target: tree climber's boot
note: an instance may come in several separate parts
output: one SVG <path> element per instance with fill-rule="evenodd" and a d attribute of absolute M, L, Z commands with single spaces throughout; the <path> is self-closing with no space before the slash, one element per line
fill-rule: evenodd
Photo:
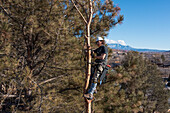
<path fill-rule="evenodd" d="M 91 100 L 93 99 L 93 94 L 87 93 L 89 94 L 84 94 L 84 97 Z"/>

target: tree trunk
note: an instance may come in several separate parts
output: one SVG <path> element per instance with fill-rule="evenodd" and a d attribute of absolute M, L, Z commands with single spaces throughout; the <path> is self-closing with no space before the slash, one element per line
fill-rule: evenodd
<path fill-rule="evenodd" d="M 86 40 L 87 44 L 86 43 L 87 47 L 87 64 L 86 75 L 85 90 L 84 88 L 85 92 L 86 92 L 88 88 L 91 74 L 91 51 L 90 36 L 90 27 L 92 19 L 93 14 L 92 7 L 92 2 L 93 1 L 89 0 L 89 13 L 90 11 L 89 17 L 86 28 L 87 32 L 85 33 L 87 33 L 86 35 L 87 37 L 86 38 L 87 42 Z M 90 101 L 86 99 L 86 111 L 87 113 L 91 113 L 92 109 L 91 104 L 92 101 L 90 99 Z"/>
<path fill-rule="evenodd" d="M 90 38 L 89 33 L 90 35 L 90 28 L 88 27 L 91 27 L 87 25 L 87 30 L 88 28 L 87 33 L 87 63 L 86 72 L 86 76 L 85 87 L 84 92 L 87 92 L 88 86 L 89 88 L 89 84 L 91 73 L 91 51 Z M 86 99 L 85 98 L 86 102 L 86 107 L 87 113 L 91 113 L 91 101 L 89 101 Z"/>
<path fill-rule="evenodd" d="M 92 0 L 88 0 L 89 6 L 89 15 L 87 21 L 76 5 L 73 0 L 71 0 L 74 6 L 82 18 L 82 19 L 85 23 L 86 27 L 86 36 L 85 36 L 87 52 L 87 61 L 86 74 L 86 78 L 84 90 L 84 93 L 86 93 L 89 86 L 89 84 L 91 73 L 91 51 L 90 36 L 90 27 L 92 20 L 93 15 Z M 91 113 L 92 109 L 91 104 L 92 100 L 89 100 L 85 98 L 86 112 L 87 113 Z"/>

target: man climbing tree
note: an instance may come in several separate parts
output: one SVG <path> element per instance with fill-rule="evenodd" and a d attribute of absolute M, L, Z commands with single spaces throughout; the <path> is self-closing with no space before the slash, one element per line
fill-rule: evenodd
<path fill-rule="evenodd" d="M 96 41 L 96 43 L 98 47 L 95 51 L 94 49 L 94 53 L 95 53 L 98 55 L 93 57 L 96 58 L 95 62 L 95 66 L 94 70 L 95 68 L 94 72 L 95 71 L 93 75 L 93 72 L 91 76 L 93 76 L 92 79 L 92 83 L 90 87 L 90 89 L 89 89 L 87 94 L 84 94 L 84 97 L 88 99 L 93 99 L 93 94 L 96 89 L 97 85 L 97 82 L 104 69 L 106 65 L 108 54 L 108 50 L 106 46 L 104 46 L 104 42 L 103 38 L 99 37 L 98 37 Z"/>
<path fill-rule="evenodd" d="M 117 24 L 120 24 L 123 20 L 123 16 L 119 14 L 120 9 L 121 10 L 119 6 L 114 5 L 112 0 L 90 0 L 82 0 L 84 1 L 76 0 L 71 0 L 80 17 L 84 23 L 84 29 L 80 30 L 79 31 L 80 34 L 84 35 L 85 40 L 86 44 L 85 45 L 85 49 L 87 50 L 86 59 L 87 57 L 86 68 L 86 76 L 84 90 L 85 93 L 89 91 L 86 90 L 89 88 L 89 82 L 91 74 L 91 45 L 90 40 L 97 35 L 107 36 L 107 32 L 109 29 Z M 91 101 L 88 101 L 85 97 L 85 100 L 86 112 L 91 113 Z M 82 26 L 81 24 L 81 26 L 80 29 Z"/>

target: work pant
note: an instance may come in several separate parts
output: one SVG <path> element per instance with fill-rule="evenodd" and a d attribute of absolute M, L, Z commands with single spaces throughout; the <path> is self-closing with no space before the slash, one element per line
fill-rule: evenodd
<path fill-rule="evenodd" d="M 97 83 L 99 78 L 103 71 L 104 67 L 102 64 L 97 64 L 95 68 L 95 72 L 94 72 L 91 85 L 89 90 L 88 93 L 93 94 L 97 86 Z"/>

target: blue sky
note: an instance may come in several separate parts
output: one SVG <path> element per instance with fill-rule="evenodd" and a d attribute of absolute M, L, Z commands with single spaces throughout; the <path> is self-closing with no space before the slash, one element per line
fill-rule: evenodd
<path fill-rule="evenodd" d="M 126 44 L 136 48 L 160 49 L 166 50 L 170 50 L 170 0 L 113 0 L 116 5 L 117 3 L 121 10 L 120 14 L 124 14 L 124 20 L 122 24 L 115 27 L 111 29 L 108 36 L 106 37 L 110 40 L 114 40 L 115 41 L 119 40 L 123 40 L 127 43 Z"/>

